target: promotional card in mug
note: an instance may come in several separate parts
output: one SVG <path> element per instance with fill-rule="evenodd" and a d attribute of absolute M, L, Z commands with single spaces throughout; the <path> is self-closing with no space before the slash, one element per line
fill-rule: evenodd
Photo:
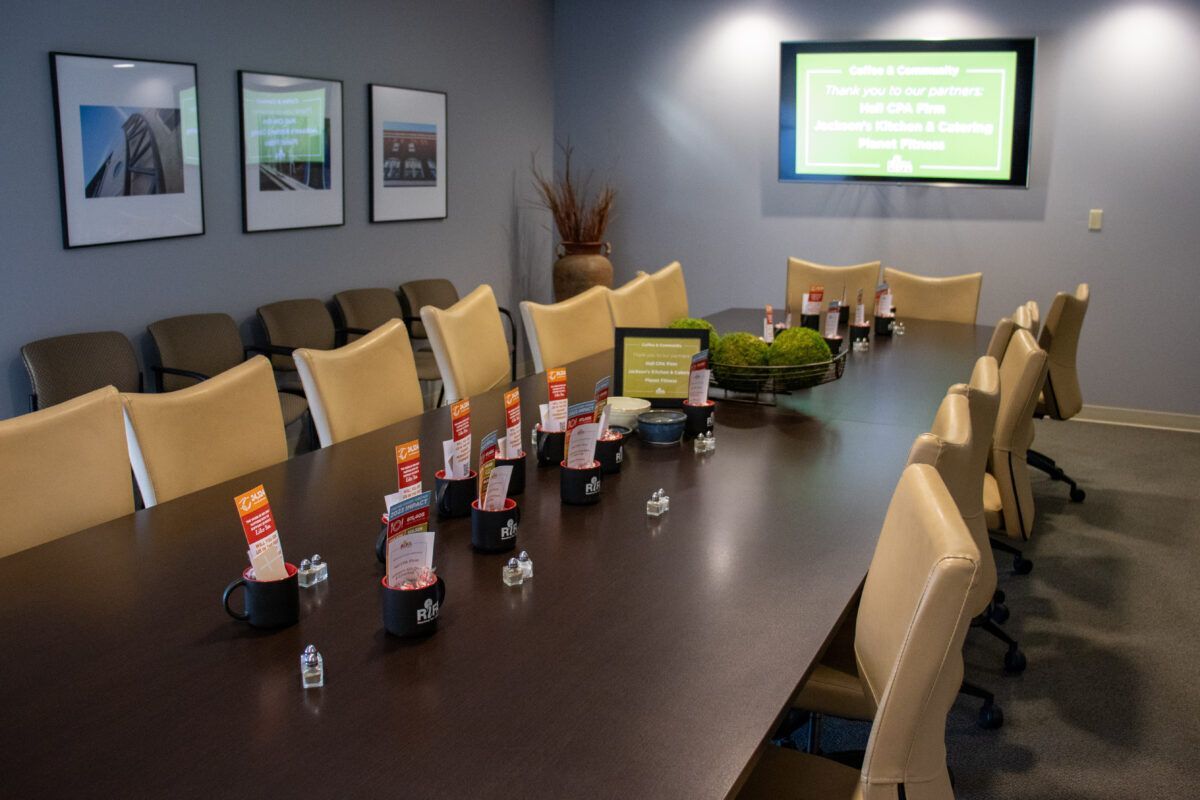
<path fill-rule="evenodd" d="M 855 320 L 854 324 L 857 326 L 861 326 L 865 325 L 865 307 L 863 301 L 863 289 L 860 288 L 857 292 L 855 314 Z"/>
<path fill-rule="evenodd" d="M 435 533 L 429 531 L 404 534 L 389 538 L 387 544 L 387 577 L 388 585 L 394 588 L 400 588 L 406 580 L 416 581 L 424 569 L 432 569 Z"/>
<path fill-rule="evenodd" d="M 491 431 L 481 439 L 478 475 L 478 488 L 477 492 L 480 497 L 484 496 L 487 490 L 489 480 L 496 465 L 496 460 L 498 452 L 498 431 Z"/>
<path fill-rule="evenodd" d="M 824 288 L 822 285 L 811 285 L 809 291 L 805 294 L 802 309 L 802 313 L 807 316 L 814 316 L 820 314 L 823 306 Z"/>
<path fill-rule="evenodd" d="M 837 331 L 840 311 L 840 305 L 838 301 L 834 300 L 829 302 L 829 308 L 825 318 L 824 335 L 825 338 L 836 338 L 838 335 Z"/>
<path fill-rule="evenodd" d="M 887 317 L 892 316 L 892 295 L 889 287 L 887 283 L 881 283 L 876 288 L 876 316 Z"/>
<path fill-rule="evenodd" d="M 483 511 L 503 511 L 514 466 L 510 465 L 496 466 L 491 472 L 489 481 L 486 486 L 486 493 L 481 495 L 483 499 L 481 505 Z"/>
<path fill-rule="evenodd" d="M 594 415 L 594 405 L 593 401 L 584 401 L 579 403 L 574 404 L 569 407 L 566 431 L 565 447 L 569 449 L 573 430 L 579 425 L 586 422 L 592 422 Z"/>
<path fill-rule="evenodd" d="M 472 437 L 470 419 L 470 398 L 464 398 L 451 405 L 452 436 L 454 443 L 454 453 L 456 461 L 455 470 L 455 477 L 466 477 L 469 472 L 470 459 L 472 446 Z"/>
<path fill-rule="evenodd" d="M 444 476 L 448 479 L 453 479 L 467 476 L 465 472 L 461 475 L 457 474 L 458 461 L 456 454 L 456 445 L 453 439 L 443 440 Z"/>
<path fill-rule="evenodd" d="M 571 468 L 580 469 L 591 467 L 595 459 L 596 442 L 598 437 L 599 427 L 598 423 L 587 422 L 578 425 L 572 429 L 568 439 L 566 465 Z"/>
<path fill-rule="evenodd" d="M 555 368 L 547 371 L 548 415 L 552 427 L 542 429 L 554 432 L 562 432 L 566 430 L 568 415 L 568 399 L 567 372 L 566 368 Z"/>
<path fill-rule="evenodd" d="M 419 440 L 413 440 L 396 446 L 395 451 L 398 485 L 398 492 L 402 499 L 407 499 L 421 493 L 423 489 L 421 476 Z"/>
<path fill-rule="evenodd" d="M 611 376 L 606 376 L 597 381 L 594 392 L 594 416 L 593 421 L 598 421 L 610 394 L 611 380 Z"/>
<path fill-rule="evenodd" d="M 504 393 L 506 443 L 505 452 L 502 457 L 509 458 L 519 458 L 523 451 L 523 444 L 521 434 L 521 413 L 519 388 L 514 388 Z"/>
<path fill-rule="evenodd" d="M 697 353 L 692 357 L 689 375 L 688 404 L 693 405 L 705 405 L 708 400 L 708 394 L 711 371 L 708 367 L 709 350 L 705 349 Z"/>
<path fill-rule="evenodd" d="M 428 530 L 432 492 L 428 491 L 414 497 L 398 501 L 389 507 L 388 514 L 388 538 L 401 535 Z"/>
<path fill-rule="evenodd" d="M 769 344 L 773 342 L 774 336 L 774 332 L 773 309 L 772 305 L 768 304 L 765 307 L 765 313 L 763 323 L 763 340 Z"/>
<path fill-rule="evenodd" d="M 263 581 L 282 580 L 288 576 L 283 557 L 280 538 L 263 484 L 236 497 L 235 501 L 246 541 L 249 546 L 248 554 L 256 580 Z"/>

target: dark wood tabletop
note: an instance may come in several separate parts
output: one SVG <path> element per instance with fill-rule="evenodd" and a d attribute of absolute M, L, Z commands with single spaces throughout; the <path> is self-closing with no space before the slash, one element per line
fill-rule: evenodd
<path fill-rule="evenodd" d="M 436 563 L 447 589 L 436 635 L 420 641 L 400 641 L 383 631 L 374 545 L 384 494 L 395 489 L 394 444 L 420 437 L 425 487 L 431 489 L 450 419 L 443 409 L 0 560 L 0 797 L 401 796 L 451 798 L 721 798 L 733 790 L 819 653 L 864 576 L 884 513 L 913 437 L 926 429 L 948 384 L 966 379 L 989 330 L 973 326 L 909 321 L 906 335 L 851 355 L 843 380 L 785 397 L 777 408 L 719 402 L 715 453 L 698 457 L 689 445 L 659 449 L 631 440 L 621 474 L 605 477 L 599 506 L 562 506 L 556 469 L 529 464 L 518 543 L 534 560 L 535 578 L 518 588 L 501 583 L 502 556 L 472 552 L 468 519 L 438 521 Z M 220 592 L 246 566 L 245 545 L 232 497 L 260 483 L 267 489 L 289 562 L 319 551 L 330 565 L 330 580 L 301 594 L 300 624 L 273 633 L 256 630 L 225 615 Z M 570 400 L 585 400 L 613 362 L 610 352 L 569 365 Z M 503 424 L 501 392 L 472 397 L 474 442 Z M 305 692 L 299 684 L 299 653 L 313 642 L 325 658 L 326 687 Z M 543 375 L 520 380 L 526 435 L 546 394 Z M 760 328 L 761 311 L 733 310 L 712 317 L 721 330 Z M 645 516 L 645 500 L 660 486 L 671 495 L 671 510 L 657 521 Z"/>

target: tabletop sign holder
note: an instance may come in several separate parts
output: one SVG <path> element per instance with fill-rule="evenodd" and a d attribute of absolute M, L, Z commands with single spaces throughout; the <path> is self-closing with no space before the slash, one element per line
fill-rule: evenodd
<path fill-rule="evenodd" d="M 709 347 L 709 331 L 704 329 L 632 328 L 616 327 L 615 332 L 613 395 L 634 397 L 650 401 L 652 407 L 680 408 L 687 399 L 692 355 Z"/>

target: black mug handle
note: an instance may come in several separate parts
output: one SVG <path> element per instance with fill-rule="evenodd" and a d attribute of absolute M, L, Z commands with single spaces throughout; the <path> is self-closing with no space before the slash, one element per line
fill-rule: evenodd
<path fill-rule="evenodd" d="M 437 582 L 437 601 L 440 607 L 445 597 L 445 581 L 439 575 Z"/>
<path fill-rule="evenodd" d="M 223 605 L 227 613 L 233 618 L 241 621 L 245 621 L 249 619 L 249 614 L 244 611 L 240 612 L 236 612 L 230 607 L 229 602 L 231 594 L 239 585 L 246 586 L 246 579 L 243 577 L 232 582 L 225 588 L 222 599 Z"/>
<path fill-rule="evenodd" d="M 449 484 L 448 479 L 443 479 L 437 482 L 435 489 L 435 503 L 440 515 L 448 515 L 450 512 L 449 503 L 447 499 Z"/>
<path fill-rule="evenodd" d="M 514 521 L 519 524 L 521 517 L 521 510 L 519 505 L 515 505 L 512 511 Z"/>
<path fill-rule="evenodd" d="M 386 525 L 383 525 L 375 544 L 375 550 L 378 561 L 383 564 L 386 560 L 386 546 L 388 529 Z"/>

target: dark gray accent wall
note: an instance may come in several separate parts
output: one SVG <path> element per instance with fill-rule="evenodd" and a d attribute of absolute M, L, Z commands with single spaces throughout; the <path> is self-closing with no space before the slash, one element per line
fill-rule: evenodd
<path fill-rule="evenodd" d="M 434 276 L 450 277 L 464 293 L 483 281 L 493 284 L 503 305 L 526 296 L 548 297 L 552 253 L 545 214 L 530 207 L 528 172 L 533 153 L 547 168 L 552 150 L 553 112 L 552 63 L 553 9 L 550 0 L 412 2 L 281 0 L 179 2 L 56 0 L 5 0 L 0 28 L 0 180 L 0 419 L 26 410 L 29 387 L 18 353 L 23 342 L 64 333 L 112 329 L 130 334 L 143 357 L 150 357 L 144 325 L 169 315 L 224 310 L 242 323 L 248 338 L 255 307 L 277 299 L 314 296 L 326 299 L 343 288 L 397 285 L 404 280 Z M 68 250 L 62 248 L 49 51 L 197 62 L 206 234 L 199 237 Z M 236 75 L 238 68 L 343 80 L 346 223 L 343 227 L 249 234 L 242 232 Z M 443 221 L 369 224 L 367 86 L 371 82 L 444 91 L 448 94 L 449 218 Z"/>
<path fill-rule="evenodd" d="M 1200 336 L 1200 108 L 1195 81 L 1200 72 L 1200 13 L 1193 2 L 942 3 L 872 0 L 789 3 L 742 0 L 616 0 L 607 3 L 561 0 L 556 4 L 555 137 L 573 142 L 579 162 L 611 177 L 619 192 L 616 221 L 611 231 L 618 280 L 680 258 L 695 311 L 782 302 L 788 255 L 834 264 L 878 259 L 904 270 L 936 275 L 981 271 L 985 274 L 979 320 L 989 324 L 1032 297 L 1046 310 L 1054 293 L 1089 281 L 1093 297 L 1080 356 L 1085 403 L 1200 414 L 1200 359 L 1193 351 Z M 927 38 L 1037 36 L 1031 186 L 1025 190 L 777 183 L 779 41 L 788 40 Z M 1089 208 L 1104 209 L 1104 231 L 1090 234 L 1086 226 Z"/>

